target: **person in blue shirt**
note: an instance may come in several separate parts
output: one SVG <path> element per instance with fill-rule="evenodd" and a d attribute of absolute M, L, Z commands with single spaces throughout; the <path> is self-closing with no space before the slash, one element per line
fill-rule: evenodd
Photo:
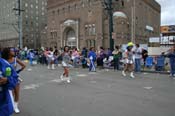
<path fill-rule="evenodd" d="M 89 52 L 88 57 L 90 61 L 89 71 L 94 71 L 95 73 L 96 69 L 95 65 L 96 57 L 97 57 L 95 51 L 94 47 L 91 47 Z"/>
<path fill-rule="evenodd" d="M 15 48 L 4 48 L 2 52 L 2 58 L 8 61 L 8 62 L 12 67 L 18 74 L 22 71 L 24 70 L 25 66 L 25 64 L 20 60 L 16 57 L 16 53 L 14 52 L 16 52 Z M 17 83 L 15 87 L 12 92 L 11 90 L 10 92 L 12 93 L 13 91 L 13 94 L 12 98 L 14 98 L 14 102 L 13 106 L 14 104 L 14 109 L 15 113 L 20 113 L 20 111 L 18 107 L 19 98 L 20 88 L 20 82 L 23 80 L 20 78 L 18 78 L 18 85 Z M 18 67 L 16 66 L 20 66 L 20 68 Z"/>
<path fill-rule="evenodd" d="M 1 58 L 0 59 L 0 116 L 8 116 L 12 115 L 14 111 L 13 108 L 12 100 L 10 95 L 9 90 L 15 89 L 14 88 L 16 85 L 18 81 L 18 76 L 16 72 L 7 61 Z"/>
<path fill-rule="evenodd" d="M 171 67 L 170 75 L 174 80 L 175 78 L 175 46 L 171 48 L 168 52 L 169 53 L 165 55 L 170 59 L 170 69 Z"/>

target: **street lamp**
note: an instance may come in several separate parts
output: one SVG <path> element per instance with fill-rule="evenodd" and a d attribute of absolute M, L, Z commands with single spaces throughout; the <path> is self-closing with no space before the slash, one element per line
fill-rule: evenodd
<path fill-rule="evenodd" d="M 108 11 L 109 19 L 109 45 L 110 43 L 109 47 L 110 45 L 110 50 L 113 50 L 114 48 L 114 41 L 112 36 L 113 34 L 113 11 L 112 4 L 112 0 L 104 0 L 105 9 Z"/>

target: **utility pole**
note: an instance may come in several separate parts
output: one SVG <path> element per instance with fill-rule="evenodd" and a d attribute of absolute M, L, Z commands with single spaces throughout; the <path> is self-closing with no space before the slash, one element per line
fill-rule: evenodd
<path fill-rule="evenodd" d="M 136 35 L 136 29 L 135 31 L 136 24 L 135 26 L 136 22 L 136 16 L 135 18 L 136 14 L 136 9 L 135 11 L 136 7 L 136 1 L 134 0 L 133 1 L 131 9 L 132 21 L 131 26 L 132 24 L 131 29 L 131 40 L 134 44 L 135 42 L 136 37 L 135 33 Z"/>
<path fill-rule="evenodd" d="M 13 10 L 18 11 L 18 21 L 19 35 L 19 48 L 21 48 L 22 50 L 23 46 L 23 39 L 22 26 L 22 12 L 23 12 L 25 11 L 21 9 L 21 4 L 22 6 L 21 0 L 18 0 L 18 8 L 14 8 Z"/>
<path fill-rule="evenodd" d="M 108 12 L 109 18 L 109 45 L 110 43 L 109 47 L 110 45 L 110 50 L 113 50 L 114 48 L 114 40 L 112 36 L 113 32 L 113 11 L 112 4 L 112 0 L 105 0 L 105 8 Z"/>

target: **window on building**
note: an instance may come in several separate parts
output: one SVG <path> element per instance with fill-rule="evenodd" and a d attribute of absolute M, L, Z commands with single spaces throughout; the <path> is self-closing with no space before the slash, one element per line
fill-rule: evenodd
<path fill-rule="evenodd" d="M 28 5 L 29 4 L 25 3 L 25 7 L 28 7 Z"/>
<path fill-rule="evenodd" d="M 72 7 L 68 6 L 68 12 L 70 12 L 71 8 Z"/>
<path fill-rule="evenodd" d="M 88 25 L 85 25 L 85 35 L 88 35 Z"/>
<path fill-rule="evenodd" d="M 36 23 L 37 28 L 39 25 L 39 23 Z"/>
<path fill-rule="evenodd" d="M 52 15 L 55 15 L 55 11 L 52 11 Z"/>
<path fill-rule="evenodd" d="M 93 23 L 92 28 L 92 35 L 95 35 L 96 33 L 95 23 L 94 25 Z"/>
<path fill-rule="evenodd" d="M 24 22 L 27 24 L 25 25 L 28 25 L 28 21 Z"/>
<path fill-rule="evenodd" d="M 31 8 L 33 8 L 33 4 L 31 4 Z"/>
<path fill-rule="evenodd" d="M 122 2 L 122 7 L 124 7 L 124 0 L 120 1 Z"/>
<path fill-rule="evenodd" d="M 77 9 L 77 4 L 73 5 L 75 6 L 75 9 Z"/>
<path fill-rule="evenodd" d="M 59 14 L 60 12 L 58 8 L 57 12 L 59 16 Z"/>
<path fill-rule="evenodd" d="M 89 24 L 88 33 L 88 35 L 92 35 L 92 26 L 93 25 Z"/>

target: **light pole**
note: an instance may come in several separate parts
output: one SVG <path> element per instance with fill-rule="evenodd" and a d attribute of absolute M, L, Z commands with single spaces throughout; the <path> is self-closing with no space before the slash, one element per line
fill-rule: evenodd
<path fill-rule="evenodd" d="M 114 48 L 114 41 L 112 36 L 113 32 L 113 11 L 112 4 L 112 0 L 104 0 L 105 5 L 105 9 L 108 11 L 109 21 L 109 42 L 110 50 L 113 50 Z"/>
<path fill-rule="evenodd" d="M 18 0 L 18 8 L 14 8 L 13 10 L 18 11 L 18 21 L 19 35 L 19 48 L 23 48 L 23 42 L 22 38 L 23 40 L 22 26 L 22 12 L 25 11 L 21 9 L 21 0 Z"/>

